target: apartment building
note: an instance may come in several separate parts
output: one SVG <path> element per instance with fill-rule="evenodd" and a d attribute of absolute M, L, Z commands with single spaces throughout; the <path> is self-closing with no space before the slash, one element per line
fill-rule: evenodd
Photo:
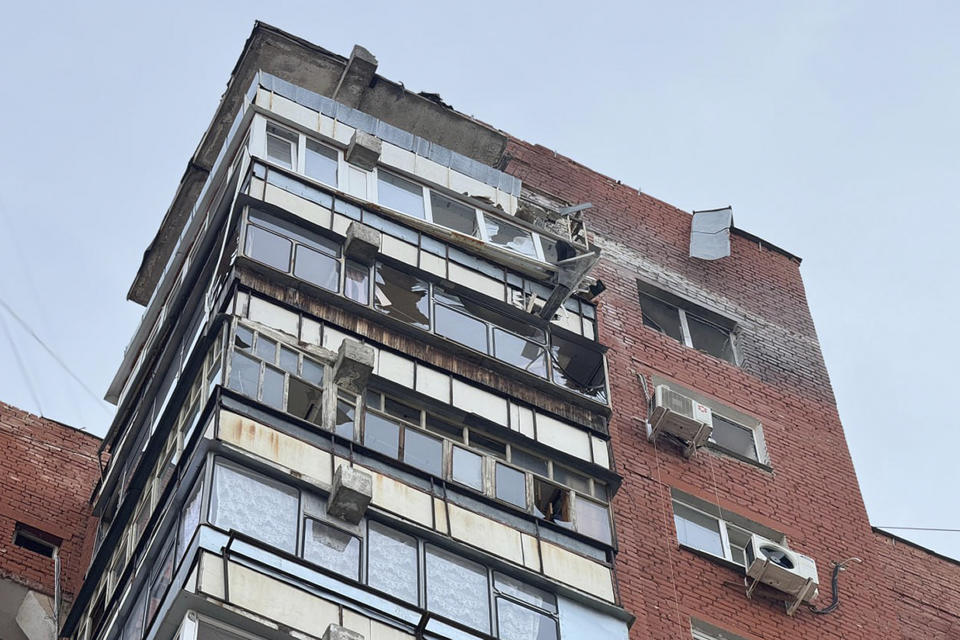
<path fill-rule="evenodd" d="M 99 520 L 92 561 L 61 635 L 76 640 L 308 638 L 386 640 L 405 638 L 535 640 L 603 638 L 878 638 L 900 634 L 897 607 L 858 489 L 799 275 L 799 257 L 734 227 L 729 209 L 690 215 L 564 158 L 455 111 L 434 94 L 416 94 L 376 74 L 377 60 L 360 46 L 345 58 L 258 22 L 243 49 L 216 114 L 193 156 L 129 292 L 145 313 L 107 394 L 119 411 L 102 444 L 111 459 L 90 500 Z M 829 608 L 833 562 L 847 561 L 838 607 Z"/>

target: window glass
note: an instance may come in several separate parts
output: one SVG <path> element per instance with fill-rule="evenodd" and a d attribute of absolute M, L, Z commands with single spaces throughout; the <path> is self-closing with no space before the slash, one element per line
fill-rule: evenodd
<path fill-rule="evenodd" d="M 339 273 L 340 265 L 339 260 L 304 246 L 297 245 L 294 273 L 297 277 L 324 289 L 335 292 L 339 291 Z"/>
<path fill-rule="evenodd" d="M 266 229 L 314 249 L 332 256 L 339 256 L 340 247 L 338 242 L 320 234 L 309 231 L 294 222 L 258 211 L 250 211 L 250 221 L 260 227 Z"/>
<path fill-rule="evenodd" d="M 583 493 L 589 493 L 589 481 L 586 477 L 571 471 L 570 470 L 555 464 L 554 469 L 553 479 L 558 482 Z"/>
<path fill-rule="evenodd" d="M 714 412 L 711 419 L 713 427 L 710 438 L 717 446 L 754 460 L 759 460 L 753 430 L 738 424 Z"/>
<path fill-rule="evenodd" d="M 175 536 L 171 533 L 165 542 L 160 552 L 157 566 L 153 575 L 149 591 L 149 597 L 146 620 L 149 624 L 158 608 L 167 589 L 171 585 L 174 563 L 174 548 Z"/>
<path fill-rule="evenodd" d="M 282 346 L 280 353 L 280 366 L 287 372 L 296 375 L 298 372 L 299 357 L 297 352 L 286 348 Z"/>
<path fill-rule="evenodd" d="M 731 559 L 738 564 L 746 566 L 746 547 L 750 544 L 752 535 L 750 532 L 730 524 L 726 524 L 731 555 Z"/>
<path fill-rule="evenodd" d="M 268 362 L 273 363 L 276 357 L 277 345 L 276 341 L 269 339 L 261 334 L 258 338 L 255 353 L 260 358 Z"/>
<path fill-rule="evenodd" d="M 310 139 L 307 139 L 305 150 L 305 162 L 304 173 L 309 177 L 332 186 L 337 186 L 338 155 L 336 151 Z"/>
<path fill-rule="evenodd" d="M 243 325 L 237 325 L 235 333 L 234 344 L 237 349 L 249 352 L 254 340 L 254 334 L 252 330 Z"/>
<path fill-rule="evenodd" d="M 406 429 L 404 436 L 404 449 L 403 460 L 408 464 L 436 476 L 442 476 L 443 464 L 443 445 L 441 441 L 414 429 Z"/>
<path fill-rule="evenodd" d="M 476 210 L 472 207 L 462 204 L 435 192 L 431 192 L 431 207 L 433 222 L 448 228 L 470 236 L 479 237 L 479 232 L 477 221 Z"/>
<path fill-rule="evenodd" d="M 429 330 L 430 326 L 429 309 L 429 287 L 428 283 L 409 274 L 378 263 L 376 267 L 376 279 L 375 304 L 376 309 L 404 322 Z"/>
<path fill-rule="evenodd" d="M 640 293 L 640 299 L 642 319 L 644 325 L 666 334 L 680 342 L 684 342 L 679 313 L 677 308 L 653 297 Z"/>
<path fill-rule="evenodd" d="M 426 426 L 427 430 L 438 434 L 446 438 L 459 442 L 463 442 L 463 428 L 446 422 L 427 414 L 426 419 Z"/>
<path fill-rule="evenodd" d="M 576 504 L 576 531 L 595 539 L 608 543 L 612 542 L 612 535 L 607 507 L 578 496 Z"/>
<path fill-rule="evenodd" d="M 452 476 L 455 481 L 478 490 L 482 490 L 483 486 L 482 471 L 482 457 L 476 454 L 458 447 L 453 447 L 452 464 Z"/>
<path fill-rule="evenodd" d="M 302 371 L 302 377 L 309 382 L 316 385 L 322 385 L 324 374 L 324 369 L 323 365 L 311 359 L 304 357 Z"/>
<path fill-rule="evenodd" d="M 290 272 L 290 254 L 292 246 L 292 241 L 250 224 L 247 228 L 246 240 L 244 248 L 245 255 L 269 266 L 284 272 Z"/>
<path fill-rule="evenodd" d="M 506 575 L 496 572 L 494 576 L 495 587 L 498 593 L 506 595 L 552 613 L 557 613 L 556 597 L 550 593 Z"/>
<path fill-rule="evenodd" d="M 319 565 L 355 580 L 359 579 L 360 540 L 356 537 L 319 521 L 307 518 L 306 523 L 303 552 L 304 559 Z"/>
<path fill-rule="evenodd" d="M 502 459 L 506 459 L 506 444 L 502 442 L 489 438 L 471 430 L 470 433 L 470 446 L 489 454 Z"/>
<path fill-rule="evenodd" d="M 281 371 L 270 366 L 266 366 L 264 371 L 261 401 L 268 406 L 279 409 L 284 409 L 284 373 Z"/>
<path fill-rule="evenodd" d="M 122 640 L 140 640 L 143 634 L 144 626 L 144 622 L 145 600 L 146 592 L 144 589 L 140 594 L 130 611 L 122 632 Z"/>
<path fill-rule="evenodd" d="M 369 305 L 369 267 L 360 264 L 348 261 L 345 267 L 344 292 L 347 297 L 363 305 Z"/>
<path fill-rule="evenodd" d="M 289 380 L 287 404 L 287 411 L 295 416 L 318 425 L 322 424 L 322 391 L 291 376 Z"/>
<path fill-rule="evenodd" d="M 511 452 L 511 463 L 538 474 L 546 476 L 548 473 L 548 466 L 546 460 L 520 449 L 512 447 Z"/>
<path fill-rule="evenodd" d="M 690 508 L 680 503 L 674 502 L 675 523 L 679 542 L 684 545 L 704 551 L 720 557 L 725 557 L 718 520 L 712 517 Z"/>
<path fill-rule="evenodd" d="M 355 418 L 356 408 L 354 402 L 343 398 L 338 398 L 335 428 L 335 433 L 341 437 L 353 440 L 355 433 Z"/>
<path fill-rule="evenodd" d="M 177 561 L 179 562 L 182 558 L 193 535 L 200 521 L 201 494 L 201 489 L 202 483 L 198 479 L 194 488 L 184 504 L 181 517 L 177 549 Z"/>
<path fill-rule="evenodd" d="M 418 604 L 418 544 L 416 539 L 383 526 L 375 522 L 370 522 L 368 529 L 368 577 L 367 582 L 370 586 L 414 604 Z"/>
<path fill-rule="evenodd" d="M 524 473 L 502 464 L 496 463 L 496 497 L 510 503 L 522 508 L 526 508 L 526 477 Z"/>
<path fill-rule="evenodd" d="M 476 319 L 448 308 L 438 303 L 435 307 L 435 332 L 439 335 L 450 339 L 471 348 L 484 353 L 488 353 L 487 336 L 487 328 L 486 324 Z"/>
<path fill-rule="evenodd" d="M 389 396 L 384 396 L 384 410 L 389 414 L 408 422 L 419 425 L 420 421 L 421 413 L 419 409 L 412 407 Z"/>
<path fill-rule="evenodd" d="M 541 377 L 547 377 L 545 349 L 534 343 L 497 328 L 493 329 L 495 350 L 494 354 L 497 358 L 520 368 Z"/>
<path fill-rule="evenodd" d="M 509 249 L 530 257 L 537 257 L 532 235 L 531 233 L 517 226 L 489 215 L 484 214 L 485 227 L 491 244 Z"/>
<path fill-rule="evenodd" d="M 588 348 L 554 334 L 552 340 L 553 379 L 557 383 L 595 398 L 601 399 L 605 398 L 603 355 L 599 352 Z"/>
<path fill-rule="evenodd" d="M 384 171 L 378 171 L 378 199 L 380 204 L 395 210 L 421 219 L 425 218 L 423 196 L 423 190 L 421 186 Z"/>
<path fill-rule="evenodd" d="M 550 617 L 527 607 L 515 603 L 502 597 L 497 597 L 497 609 L 500 640 L 557 640 L 558 636 L 556 621 Z"/>
<path fill-rule="evenodd" d="M 486 569 L 481 565 L 466 560 L 427 544 L 426 551 L 426 580 L 427 608 L 436 613 L 486 633 L 490 631 L 489 595 Z"/>
<path fill-rule="evenodd" d="M 219 464 L 214 472 L 214 484 L 210 500 L 210 520 L 223 530 L 235 529 L 291 553 L 296 550 L 298 523 L 299 495 L 296 490 L 261 476 Z"/>
<path fill-rule="evenodd" d="M 534 513 L 539 517 L 545 520 L 569 527 L 571 523 L 570 502 L 570 491 L 552 483 L 544 481 L 538 478 L 534 478 Z"/>
<path fill-rule="evenodd" d="M 729 331 L 702 320 L 691 314 L 686 313 L 687 323 L 693 347 L 727 361 L 736 364 L 732 339 Z"/>
<path fill-rule="evenodd" d="M 267 157 L 274 162 L 289 169 L 292 169 L 296 156 L 296 149 L 299 135 L 271 124 L 268 124 L 266 129 L 267 145 Z"/>
<path fill-rule="evenodd" d="M 369 448 L 397 459 L 399 451 L 399 440 L 400 426 L 385 417 L 375 413 L 367 412 L 364 425 L 364 444 Z"/>

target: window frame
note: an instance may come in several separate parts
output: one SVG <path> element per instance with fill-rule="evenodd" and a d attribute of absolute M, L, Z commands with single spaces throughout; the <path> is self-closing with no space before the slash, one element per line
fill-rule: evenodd
<path fill-rule="evenodd" d="M 708 310 L 663 291 L 658 290 L 638 280 L 638 300 L 641 310 L 641 322 L 642 326 L 674 339 L 670 334 L 663 330 L 647 325 L 647 317 L 643 310 L 645 297 L 651 298 L 662 304 L 669 306 L 678 313 L 679 328 L 682 336 L 682 340 L 676 340 L 685 346 L 738 367 L 742 365 L 742 360 L 738 340 L 738 325 L 734 320 L 719 321 L 721 316 Z M 694 346 L 691 332 L 689 326 L 688 315 L 692 316 L 697 320 L 726 334 L 730 342 L 731 360 Z"/>
<path fill-rule="evenodd" d="M 731 529 L 738 533 L 745 534 L 749 537 L 756 535 L 770 539 L 780 544 L 785 544 L 784 535 L 755 523 L 751 530 L 748 519 L 736 516 L 745 522 L 739 523 L 710 512 L 695 503 L 696 499 L 685 498 L 682 493 L 679 497 L 676 492 L 672 490 L 671 503 L 671 508 L 674 518 L 676 540 L 679 546 L 701 555 L 719 560 L 743 571 L 747 569 L 746 564 L 739 561 L 733 557 L 732 548 L 730 537 Z M 686 543 L 681 540 L 676 524 L 677 513 L 675 508 L 678 504 L 718 523 L 723 557 L 706 550 Z M 740 549 L 740 544 L 735 546 Z M 744 547 L 744 558 L 746 558 Z"/>

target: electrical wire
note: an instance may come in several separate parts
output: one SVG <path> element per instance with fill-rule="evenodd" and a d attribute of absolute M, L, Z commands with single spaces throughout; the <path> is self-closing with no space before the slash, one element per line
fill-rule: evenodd
<path fill-rule="evenodd" d="M 12 309 L 10 305 L 0 298 L 0 304 L 7 312 L 54 360 L 59 365 L 95 402 L 100 409 L 109 414 L 109 410 L 105 407 L 97 396 L 67 365 L 37 334 L 28 323 L 27 323 Z M 12 337 L 7 329 L 8 337 L 13 345 Z M 20 356 L 14 347 L 18 360 Z"/>
<path fill-rule="evenodd" d="M 29 375 L 27 369 L 10 331 L 8 324 L 3 316 L 0 314 L 0 323 L 6 336 L 22 376 L 34 401 L 38 408 L 38 412 L 40 416 L 44 415 L 43 407 L 38 394 Z"/>
<path fill-rule="evenodd" d="M 943 528 L 923 527 L 894 526 L 876 526 L 876 528 L 881 529 L 904 530 L 929 531 L 934 532 L 949 532 L 960 533 L 960 529 Z"/>

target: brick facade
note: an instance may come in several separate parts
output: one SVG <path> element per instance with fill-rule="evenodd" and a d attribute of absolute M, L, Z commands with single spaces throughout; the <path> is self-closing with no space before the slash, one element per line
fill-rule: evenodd
<path fill-rule="evenodd" d="M 507 148 L 507 171 L 523 179 L 525 186 L 572 203 L 594 202 L 586 217 L 593 241 L 604 253 L 595 273 L 609 288 L 599 299 L 599 340 L 608 347 L 613 416 L 610 426 L 617 472 L 625 478 L 614 504 L 620 550 L 616 564 L 623 605 L 637 616 L 630 638 L 645 639 L 690 638 L 691 616 L 749 639 L 843 638 L 850 640 L 898 637 L 898 616 L 904 638 L 911 638 L 933 616 L 957 611 L 957 565 L 939 565 L 916 591 L 925 603 L 897 616 L 907 594 L 886 588 L 891 579 L 885 569 L 896 553 L 888 543 L 876 548 L 805 296 L 798 259 L 757 240 L 732 233 L 730 257 L 706 262 L 688 257 L 691 215 L 538 146 L 513 139 Z M 802 608 L 793 618 L 786 615 L 783 603 L 760 596 L 747 600 L 742 572 L 678 547 L 669 489 L 678 489 L 785 534 L 791 547 L 817 560 L 820 583 L 819 606 L 829 603 L 832 562 L 858 555 L 866 560 L 841 575 L 841 608 L 830 615 L 817 616 Z M 686 461 L 675 449 L 647 442 L 644 421 L 648 410 L 637 375 L 667 378 L 761 421 L 770 460 L 769 469 L 706 450 Z M 642 325 L 637 285 L 639 278 L 737 321 L 742 364 L 738 367 L 690 348 Z M 940 597 L 952 598 L 952 609 L 928 603 Z M 948 577 L 952 586 L 937 591 L 934 585 Z"/>
<path fill-rule="evenodd" d="M 64 601 L 69 602 L 80 587 L 93 545 L 96 522 L 90 511 L 89 497 L 99 477 L 97 454 L 100 439 L 90 434 L 32 414 L 0 402 L 0 578 L 7 579 L 48 595 L 54 592 L 53 560 L 14 544 L 15 526 L 19 522 L 61 539 L 60 551 Z"/>

